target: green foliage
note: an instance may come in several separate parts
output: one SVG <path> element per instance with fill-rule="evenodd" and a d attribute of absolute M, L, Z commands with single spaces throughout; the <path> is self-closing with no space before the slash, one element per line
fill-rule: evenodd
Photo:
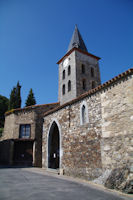
<path fill-rule="evenodd" d="M 16 100 L 16 104 L 17 108 L 21 108 L 21 87 L 19 83 L 19 81 L 18 81 L 16 89 L 16 93 L 17 97 Z"/>
<path fill-rule="evenodd" d="M 9 99 L 4 96 L 0 95 L 0 128 L 4 127 L 4 119 L 5 121 L 4 113 L 8 110 L 9 100 Z"/>
<path fill-rule="evenodd" d="M 4 128 L 0 128 L 0 136 L 1 138 Z"/>
<path fill-rule="evenodd" d="M 10 110 L 16 107 L 16 88 L 14 87 L 11 92 L 10 97 L 9 106 L 9 110 Z"/>
<path fill-rule="evenodd" d="M 36 102 L 33 91 L 31 90 L 33 89 L 30 89 L 29 94 L 25 103 L 26 108 L 28 106 L 35 105 L 36 103 Z"/>
<path fill-rule="evenodd" d="M 19 83 L 20 82 L 18 82 L 16 87 L 13 87 L 12 92 L 11 90 L 9 105 L 9 110 L 19 108 L 21 108 L 21 87 Z"/>

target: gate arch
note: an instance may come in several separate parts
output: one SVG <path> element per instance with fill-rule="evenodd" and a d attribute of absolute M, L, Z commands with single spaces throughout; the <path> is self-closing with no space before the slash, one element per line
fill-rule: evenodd
<path fill-rule="evenodd" d="M 60 128 L 59 123 L 55 120 L 53 120 L 50 126 L 48 134 L 47 151 L 48 164 L 48 168 L 57 169 L 61 168 L 60 167 L 61 159 L 61 139 Z"/>

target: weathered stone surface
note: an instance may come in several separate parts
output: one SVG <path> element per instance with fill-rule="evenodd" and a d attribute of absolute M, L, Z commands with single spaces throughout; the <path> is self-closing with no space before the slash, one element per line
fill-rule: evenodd
<path fill-rule="evenodd" d="M 100 99 L 97 95 L 85 100 L 88 105 L 88 111 L 89 119 L 89 123 L 81 125 L 80 120 L 80 106 L 81 102 L 79 102 L 53 113 L 53 114 L 49 115 L 44 118 L 44 122 L 43 145 L 42 151 L 43 153 L 43 167 L 48 168 L 48 162 L 47 158 L 48 148 L 47 146 L 48 142 L 48 134 L 52 123 L 55 119 L 59 123 L 60 127 L 61 145 L 61 150 L 62 154 L 61 157 L 60 168 L 63 168 L 65 174 L 73 176 L 83 177 L 87 179 L 94 179 L 94 177 L 98 177 L 101 173 L 101 155 L 100 144 L 101 130 L 100 125 L 101 124 Z M 97 113 L 97 115 L 94 114 Z"/>
<path fill-rule="evenodd" d="M 101 175 L 97 178 L 93 180 L 93 182 L 101 185 L 104 185 L 112 170 L 111 169 L 107 169 L 104 171 L 102 171 L 102 175 Z"/>
<path fill-rule="evenodd" d="M 44 113 L 58 105 L 58 103 L 52 103 L 54 104 L 49 104 L 37 106 L 32 106 L 25 108 L 21 109 L 17 109 L 15 110 L 11 113 L 7 114 L 5 118 L 4 133 L 2 137 L 0 139 L 1 143 L 0 144 L 1 147 L 0 148 L 1 149 L 0 160 L 1 161 L 7 160 L 6 163 L 10 163 L 11 165 L 13 157 L 13 154 L 11 157 L 9 152 L 8 154 L 8 150 L 10 153 L 12 151 L 10 147 L 12 145 L 10 145 L 7 146 L 6 144 L 10 144 L 12 139 L 17 139 L 19 138 L 20 130 L 20 125 L 26 124 L 30 124 L 31 127 L 30 138 L 34 140 L 33 149 L 33 165 L 36 166 L 41 167 L 42 163 L 42 141 L 43 117 Z M 9 149 L 7 149 L 8 146 L 9 146 Z M 7 141 L 8 142 L 5 142 L 3 141 Z M 9 143 L 8 140 L 9 140 L 10 140 Z"/>
<path fill-rule="evenodd" d="M 123 174 L 126 165 L 129 170 L 132 165 L 133 161 L 132 157 L 133 149 L 132 151 L 133 143 L 133 123 L 132 119 L 133 113 L 133 100 L 132 102 L 133 94 L 133 78 L 131 74 L 130 76 L 118 81 L 94 94 L 88 96 L 61 108 L 44 117 L 44 121 L 43 144 L 42 148 L 43 156 L 43 167 L 46 168 L 48 167 L 48 137 L 49 131 L 53 121 L 58 122 L 60 133 L 61 140 L 60 155 L 60 168 L 64 169 L 64 173 L 71 176 L 76 176 L 87 179 L 92 180 L 94 179 L 104 184 L 109 175 L 113 170 L 123 167 Z M 81 125 L 81 111 L 80 107 L 83 102 L 86 102 L 88 109 L 88 121 L 85 125 Z M 125 184 L 124 178 L 117 181 L 117 184 Z M 113 177 L 115 178 L 115 173 L 113 173 Z M 128 186 L 123 185 L 123 188 Z M 131 173 L 130 171 L 128 177 L 129 177 Z"/>
<path fill-rule="evenodd" d="M 101 84 L 99 68 L 98 60 L 94 57 L 87 55 L 82 52 L 76 51 L 75 49 L 70 55 L 65 57 L 61 63 L 59 65 L 59 86 L 58 97 L 60 104 L 63 104 L 79 96 L 89 90 L 92 89 L 92 81 L 96 82 L 95 83 L 95 87 Z M 66 65 L 64 68 L 63 63 L 66 58 L 68 58 L 69 62 L 67 67 Z M 68 83 L 69 79 L 71 82 L 71 91 L 68 92 Z M 68 66 L 70 66 L 71 66 L 71 73 L 72 74 L 68 75 Z M 62 88 L 64 84 L 65 86 L 65 93 L 63 96 L 62 92 Z M 83 64 L 85 68 L 85 73 L 82 73 L 82 69 L 81 68 Z M 94 76 L 92 76 L 91 72 L 91 68 L 92 68 L 94 72 Z M 83 80 L 85 80 L 85 89 L 83 89 Z M 65 71 L 65 77 L 63 80 L 63 71 Z"/>
<path fill-rule="evenodd" d="M 121 190 L 126 193 L 133 194 L 133 178 L 132 180 L 128 180 L 125 185 L 125 187 Z"/>
<path fill-rule="evenodd" d="M 132 161 L 132 154 L 133 150 L 132 149 L 133 127 L 133 121 L 131 120 L 131 116 L 133 116 L 133 100 L 132 102 L 133 96 L 133 81 L 132 76 L 130 76 L 120 81 L 119 81 L 110 88 L 106 89 L 101 95 L 102 120 L 102 129 L 101 148 L 102 162 L 103 168 L 114 169 L 114 168 L 118 168 L 120 166 L 125 166 L 125 164 L 131 165 Z"/>
<path fill-rule="evenodd" d="M 130 171 L 128 167 L 126 166 L 122 168 L 117 168 L 113 170 L 112 171 L 108 178 L 107 179 L 105 183 L 105 186 L 111 189 L 115 189 L 120 190 L 126 193 L 132 193 L 133 195 L 133 176 L 129 178 Z"/>

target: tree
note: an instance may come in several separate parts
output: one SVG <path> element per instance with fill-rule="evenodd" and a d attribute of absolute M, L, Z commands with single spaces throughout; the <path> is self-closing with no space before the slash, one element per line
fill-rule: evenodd
<path fill-rule="evenodd" d="M 16 88 L 14 87 L 11 91 L 9 103 L 9 110 L 16 108 Z"/>
<path fill-rule="evenodd" d="M 31 90 L 33 89 L 30 89 L 29 94 L 25 103 L 26 108 L 28 106 L 35 105 L 36 103 L 36 102 L 33 91 Z"/>
<path fill-rule="evenodd" d="M 18 82 L 16 87 L 13 87 L 13 89 L 11 91 L 9 105 L 9 110 L 19 108 L 21 108 L 21 87 L 19 83 L 20 82 Z"/>
<path fill-rule="evenodd" d="M 4 127 L 4 121 L 5 119 L 4 115 L 7 110 L 8 110 L 9 100 L 9 99 L 4 96 L 0 95 L 0 128 Z"/>
<path fill-rule="evenodd" d="M 19 83 L 19 81 L 18 81 L 16 89 L 16 98 L 17 96 L 16 101 L 16 106 L 17 108 L 21 108 L 21 87 Z"/>

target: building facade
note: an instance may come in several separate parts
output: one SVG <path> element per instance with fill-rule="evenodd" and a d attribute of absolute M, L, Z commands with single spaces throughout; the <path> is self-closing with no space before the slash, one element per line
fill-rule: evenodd
<path fill-rule="evenodd" d="M 98 60 L 101 59 L 87 52 L 87 49 L 79 32 L 76 26 L 68 51 L 59 61 L 59 100 L 60 104 L 52 110 L 44 114 L 44 127 L 42 143 L 42 167 L 46 169 L 58 169 L 60 173 L 63 173 L 67 175 L 79 177 L 89 180 L 97 181 L 102 180 L 102 183 L 106 183 L 107 177 L 115 182 L 112 184 L 120 185 L 117 187 L 127 187 L 133 179 L 133 161 L 132 157 L 133 153 L 133 69 L 130 69 L 105 83 L 101 86 Z M 116 175 L 117 179 L 122 173 L 125 173 L 123 180 L 119 181 L 114 179 Z"/>
<path fill-rule="evenodd" d="M 132 68 L 101 85 L 100 72 L 98 62 L 100 58 L 88 52 L 79 30 L 76 26 L 66 54 L 58 61 L 59 67 L 59 84 L 58 95 L 59 103 L 29 107 L 15 110 L 6 114 L 4 132 L 3 136 L 0 143 L 0 160 L 4 159 L 11 164 L 24 163 L 28 162 L 34 166 L 41 166 L 46 169 L 58 170 L 58 173 L 78 177 L 89 180 L 94 180 L 95 182 L 104 184 L 108 187 L 113 187 L 119 189 L 129 188 L 129 192 L 133 192 L 132 186 L 133 176 L 133 68 Z"/>
<path fill-rule="evenodd" d="M 26 107 L 22 109 L 17 109 L 10 111 L 6 113 L 5 120 L 4 133 L 2 137 L 1 139 L 0 137 L 0 164 L 12 165 L 31 166 L 36 166 L 41 167 L 42 165 L 42 136 L 43 118 L 44 112 L 45 112 L 53 108 L 58 105 L 58 103 L 54 103 L 52 104 L 48 104 L 36 106 L 32 106 Z"/>
<path fill-rule="evenodd" d="M 76 98 L 87 91 L 101 84 L 100 74 L 99 69 L 99 64 L 98 62 L 100 58 L 89 53 L 88 52 L 86 47 L 81 36 L 77 27 L 78 26 L 76 26 L 66 54 L 58 61 L 59 67 L 59 84 L 58 95 L 58 99 L 61 105 L 71 100 Z"/>
<path fill-rule="evenodd" d="M 133 70 L 129 70 L 119 76 L 115 77 L 115 81 L 111 80 L 105 84 L 98 87 L 61 106 L 59 106 L 48 112 L 44 116 L 43 147 L 42 161 L 44 168 L 58 168 L 63 169 L 65 174 L 73 176 L 83 177 L 89 179 L 93 179 L 99 177 L 107 169 L 115 169 L 127 165 L 131 168 L 133 163 L 132 156 L 133 134 Z M 53 148 L 54 142 L 58 140 L 58 144 L 55 144 L 55 148 Z"/>

